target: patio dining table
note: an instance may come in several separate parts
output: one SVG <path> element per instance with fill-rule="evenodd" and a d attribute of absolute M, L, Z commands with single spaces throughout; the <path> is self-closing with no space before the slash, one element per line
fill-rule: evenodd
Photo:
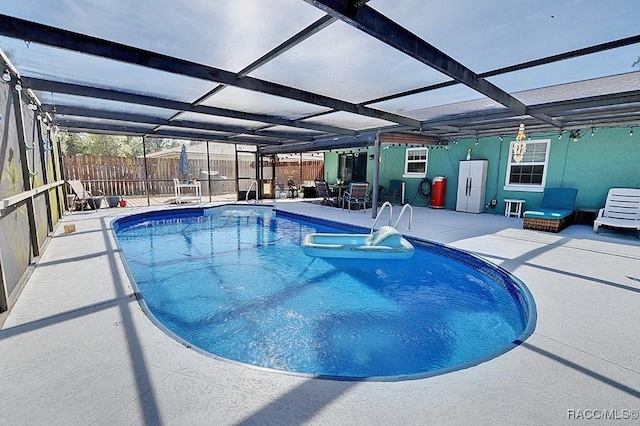
<path fill-rule="evenodd" d="M 338 199 L 342 198 L 342 193 L 349 188 L 349 185 L 339 184 L 329 184 L 328 186 L 330 190 L 339 192 L 338 193 Z"/>

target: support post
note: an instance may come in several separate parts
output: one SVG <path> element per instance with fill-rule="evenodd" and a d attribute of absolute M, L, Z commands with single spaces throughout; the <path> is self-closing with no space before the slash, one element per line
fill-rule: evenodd
<path fill-rule="evenodd" d="M 13 104 L 15 113 L 18 137 L 19 150 L 21 158 L 21 164 L 23 183 L 23 191 L 27 192 L 32 189 L 31 177 L 29 171 L 27 153 L 26 131 L 24 123 L 23 109 L 22 104 L 21 91 L 15 90 L 15 84 L 11 82 L 11 88 Z M 33 197 L 29 197 L 26 201 L 27 213 L 30 231 L 30 241 L 32 249 L 32 254 L 35 258 L 40 255 L 38 241 Z"/>
<path fill-rule="evenodd" d="M 380 137 L 379 133 L 375 136 L 374 147 L 374 160 L 373 175 L 372 208 L 372 218 L 376 218 L 377 214 L 378 199 L 379 195 L 378 193 L 379 181 L 379 172 L 380 144 Z"/>
<path fill-rule="evenodd" d="M 298 188 L 299 190 L 302 189 L 303 181 L 303 154 L 301 151 L 299 154 L 299 179 Z"/>
<path fill-rule="evenodd" d="M 235 190 L 236 196 L 239 200 L 238 194 L 239 196 L 239 162 L 237 144 L 234 144 L 235 166 Z"/>
<path fill-rule="evenodd" d="M 147 196 L 147 205 L 150 206 L 150 192 L 148 174 L 147 160 L 146 145 L 146 138 L 143 134 L 142 138 L 143 154 L 144 167 L 145 177 L 145 192 Z"/>
<path fill-rule="evenodd" d="M 2 265 L 0 261 L 0 313 L 4 312 L 4 311 L 8 310 L 7 295 L 8 294 L 7 289 L 4 283 L 4 276 L 2 272 Z"/>
<path fill-rule="evenodd" d="M 42 131 L 44 130 L 49 140 L 49 144 L 50 146 L 50 130 L 45 127 L 43 128 L 41 121 L 35 120 L 34 124 L 37 134 L 37 140 L 41 161 L 42 184 L 47 184 L 51 182 L 48 175 L 48 169 L 46 159 L 46 152 L 44 145 L 44 140 L 42 137 Z M 50 190 L 47 190 L 44 195 L 47 208 L 47 216 L 48 232 L 50 233 L 54 231 L 53 222 L 53 210 L 51 207 L 51 203 Z M 33 143 L 36 144 L 35 137 Z M 48 152 L 53 152 L 52 149 Z"/>
<path fill-rule="evenodd" d="M 210 161 L 209 140 L 205 141 L 206 145 L 206 149 L 207 169 L 207 183 L 209 202 L 212 202 L 211 187 L 211 174 Z"/>
<path fill-rule="evenodd" d="M 262 192 L 262 176 L 261 159 L 261 155 L 257 149 L 254 156 L 255 168 L 256 192 L 256 204 L 260 198 L 261 200 L 263 195 Z"/>
<path fill-rule="evenodd" d="M 66 171 L 64 167 L 62 147 L 61 140 L 59 136 L 58 132 L 56 132 L 56 147 L 57 153 L 56 155 L 57 163 L 54 167 L 55 180 L 61 180 L 65 181 L 60 188 L 57 193 L 59 198 L 58 202 L 60 207 L 60 213 L 62 218 L 62 213 L 66 211 L 70 208 L 67 204 L 68 186 L 66 184 Z"/>

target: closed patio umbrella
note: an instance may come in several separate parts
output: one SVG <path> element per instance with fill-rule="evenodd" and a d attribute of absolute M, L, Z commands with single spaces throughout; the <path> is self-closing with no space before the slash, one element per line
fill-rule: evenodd
<path fill-rule="evenodd" d="M 178 169 L 179 173 L 181 174 L 183 178 L 187 178 L 186 177 L 189 171 L 188 157 L 187 154 L 186 146 L 183 144 L 180 155 Z"/>

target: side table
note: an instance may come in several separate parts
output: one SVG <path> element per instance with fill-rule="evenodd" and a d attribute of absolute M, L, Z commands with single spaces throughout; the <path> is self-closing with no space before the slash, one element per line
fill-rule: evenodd
<path fill-rule="evenodd" d="M 522 207 L 526 200 L 516 199 L 504 199 L 505 205 L 505 214 L 504 212 L 505 217 L 512 217 L 521 218 L 522 214 Z"/>

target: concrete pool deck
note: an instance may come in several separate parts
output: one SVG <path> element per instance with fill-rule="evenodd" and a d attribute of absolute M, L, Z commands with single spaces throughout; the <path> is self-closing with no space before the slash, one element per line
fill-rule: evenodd
<path fill-rule="evenodd" d="M 503 267 L 524 281 L 536 300 L 538 320 L 534 334 L 518 347 L 488 362 L 463 370 L 419 380 L 386 383 L 315 380 L 266 371 L 210 358 L 186 347 L 166 335 L 153 324 L 137 304 L 109 225 L 115 216 L 159 208 L 107 209 L 67 214 L 55 232 L 0 332 L 0 419 L 6 425 L 105 425 L 360 424 L 364 425 L 467 424 L 575 424 L 574 418 L 593 424 L 592 418 L 611 416 L 618 423 L 636 423 L 640 400 L 640 241 L 635 233 L 603 229 L 595 236 L 588 225 L 573 225 L 557 234 L 522 229 L 522 219 L 486 214 L 479 215 L 415 207 L 412 232 L 401 221 L 400 232 L 464 249 Z M 278 201 L 278 209 L 366 226 L 372 223 L 370 210 L 365 214 L 306 203 Z M 65 235 L 63 224 L 75 224 L 77 231 Z"/>

